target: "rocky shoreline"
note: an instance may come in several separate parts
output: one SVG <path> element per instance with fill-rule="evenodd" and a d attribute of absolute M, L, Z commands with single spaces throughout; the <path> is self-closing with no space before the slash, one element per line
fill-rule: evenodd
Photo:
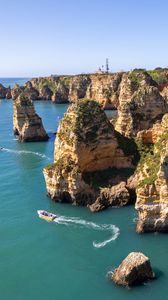
<path fill-rule="evenodd" d="M 138 70 L 113 74 L 98 74 L 67 76 L 53 76 L 46 78 L 36 78 L 28 81 L 24 87 L 16 86 L 12 89 L 1 87 L 1 98 L 11 94 L 14 105 L 14 133 L 19 136 L 20 141 L 39 141 L 48 139 L 40 118 L 35 113 L 32 100 L 41 99 L 50 99 L 56 103 L 63 103 L 68 102 L 72 103 L 60 124 L 56 138 L 55 147 L 54 163 L 44 169 L 44 173 L 48 194 L 53 200 L 88 206 L 92 212 L 100 211 L 112 206 L 122 206 L 134 203 L 138 213 L 137 232 L 168 232 L 168 169 L 167 165 L 168 133 L 168 69 L 160 69 L 152 71 Z M 115 121 L 109 121 L 102 109 L 107 108 L 117 108 L 118 115 Z"/>
<path fill-rule="evenodd" d="M 91 212 L 99 212 L 108 208 L 119 207 L 134 204 L 138 214 L 136 229 L 137 233 L 154 232 L 168 232 L 168 91 L 168 69 L 164 74 L 164 84 L 153 79 L 155 74 L 137 70 L 132 72 L 114 74 L 67 76 L 32 79 L 23 86 L 16 85 L 13 89 L 0 87 L 0 98 L 12 98 L 14 111 L 13 116 L 13 130 L 20 142 L 28 142 L 47 141 L 49 138 L 43 126 L 42 120 L 35 112 L 33 101 L 38 100 L 51 100 L 55 103 L 70 103 L 68 109 L 60 123 L 56 136 L 54 148 L 54 162 L 43 169 L 47 192 L 48 196 L 54 201 L 68 203 L 75 205 L 87 206 Z M 155 275 L 151 267 L 149 258 L 139 252 L 131 252 L 113 272 L 111 278 L 116 284 L 130 287 L 154 279 Z M 115 120 L 109 120 L 103 109 L 117 109 L 118 114 Z"/>
<path fill-rule="evenodd" d="M 134 202 L 138 213 L 137 233 L 156 231 L 167 232 L 168 225 L 168 183 L 167 150 L 168 137 L 167 128 L 167 121 L 168 105 L 166 99 L 161 93 L 157 82 L 146 72 L 137 72 L 122 75 L 120 87 L 118 110 L 118 116 L 116 121 L 113 125 L 108 121 L 102 110 L 102 106 L 91 99 L 77 99 L 74 104 L 70 106 L 59 127 L 55 143 L 55 150 L 54 163 L 44 169 L 44 173 L 48 194 L 53 200 L 88 206 L 91 211 L 100 211 L 112 206 L 123 206 Z"/>
<path fill-rule="evenodd" d="M 105 109 L 117 109 L 121 101 L 123 102 L 129 97 L 134 95 L 138 96 L 138 89 L 140 81 L 145 80 L 146 84 L 154 87 L 158 89 L 160 94 L 168 101 L 168 69 L 163 69 L 159 68 L 154 70 L 146 71 L 142 69 L 136 69 L 130 72 L 104 73 L 83 74 L 75 75 L 58 75 L 46 77 L 33 78 L 27 82 L 24 86 L 20 87 L 28 95 L 31 100 L 50 100 L 55 103 L 61 104 L 62 103 L 73 103 L 79 99 L 87 98 L 96 101 Z M 0 84 L 0 99 L 9 99 L 15 97 L 15 93 L 19 86 L 17 85 L 13 88 L 7 88 Z M 123 87 L 127 85 L 126 93 L 123 98 Z"/>

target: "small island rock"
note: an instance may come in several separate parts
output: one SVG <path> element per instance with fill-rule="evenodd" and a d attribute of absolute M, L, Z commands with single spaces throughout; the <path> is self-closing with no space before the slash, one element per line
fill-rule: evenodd
<path fill-rule="evenodd" d="M 126 286 L 131 286 L 139 284 L 144 282 L 150 279 L 154 279 L 155 278 L 155 274 L 152 270 L 149 258 L 144 255 L 143 253 L 139 252 L 131 252 L 122 262 L 118 268 L 114 271 L 112 275 L 112 279 L 116 284 Z"/>
<path fill-rule="evenodd" d="M 24 142 L 44 141 L 48 140 L 48 136 L 43 126 L 41 118 L 36 114 L 33 103 L 26 95 L 25 93 L 21 93 L 13 103 L 14 110 L 13 119 L 13 126 L 14 134 L 19 136 L 19 141 Z"/>

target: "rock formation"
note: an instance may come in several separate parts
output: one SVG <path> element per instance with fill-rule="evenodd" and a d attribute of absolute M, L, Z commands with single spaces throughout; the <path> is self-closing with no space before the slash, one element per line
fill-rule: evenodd
<path fill-rule="evenodd" d="M 112 279 L 116 284 L 126 286 L 131 286 L 139 284 L 144 282 L 150 279 L 154 279 L 155 278 L 155 274 L 152 270 L 149 258 L 144 255 L 143 253 L 137 252 L 132 252 L 124 259 L 120 266 L 116 269 L 115 270 L 112 275 Z"/>
<path fill-rule="evenodd" d="M 31 100 L 38 100 L 39 98 L 39 92 L 34 88 L 33 87 L 31 82 L 29 82 L 31 81 L 27 82 L 25 87 L 24 90 Z"/>
<path fill-rule="evenodd" d="M 131 72 L 128 74 L 124 74 L 120 86 L 119 103 L 118 112 L 118 116 L 117 121 L 115 125 L 115 129 L 121 133 L 128 137 L 135 137 L 139 131 L 148 129 L 152 127 L 154 123 L 161 119 L 164 114 L 168 111 L 168 107 L 165 100 L 160 94 L 156 83 L 152 79 L 146 72 Z"/>
<path fill-rule="evenodd" d="M 10 99 L 11 97 L 11 91 L 10 87 L 7 88 L 5 87 L 1 84 L 0 85 L 0 99 Z"/>
<path fill-rule="evenodd" d="M 45 131 L 40 117 L 36 114 L 32 101 L 27 97 L 25 93 L 22 92 L 13 102 L 14 113 L 13 116 L 13 126 L 14 134 L 18 136 L 19 137 L 19 141 L 24 142 L 44 141 L 48 140 L 48 136 Z M 16 94 L 19 93 L 18 90 Z"/>
<path fill-rule="evenodd" d="M 136 69 L 131 72 L 124 72 L 105 74 L 107 73 L 81 74 L 77 75 L 55 76 L 35 78 L 27 82 L 25 89 L 31 100 L 51 100 L 56 103 L 69 103 L 77 101 L 79 99 L 88 98 L 97 101 L 105 109 L 117 109 L 120 103 L 120 121 L 118 121 L 118 127 L 120 128 L 120 132 L 124 132 L 124 124 L 122 129 L 122 121 L 124 121 L 126 125 L 125 118 L 127 115 L 126 106 L 124 109 L 124 105 L 129 102 L 134 102 L 134 97 L 136 100 L 133 106 L 138 103 L 138 99 L 143 98 L 141 105 L 145 97 L 150 98 L 153 102 L 152 98 L 159 97 L 158 93 L 160 92 L 167 103 L 168 101 L 168 70 L 164 69 L 152 70 L 147 72 L 142 69 Z M 129 127 L 134 126 L 130 124 L 132 119 L 135 120 L 131 107 L 131 111 L 128 116 L 128 121 L 130 122 Z M 149 87 L 154 87 L 157 89 L 149 89 Z M 145 129 L 141 125 L 140 129 Z M 155 117 L 153 113 L 152 117 Z M 142 87 L 147 88 L 146 90 Z M 127 134 L 129 134 L 129 129 Z M 140 110 L 139 106 L 138 110 Z M 136 112 L 137 116 L 138 112 Z"/>
<path fill-rule="evenodd" d="M 137 170 L 138 176 L 138 186 L 136 191 L 137 195 L 136 208 L 138 211 L 138 215 L 137 232 L 150 232 L 155 231 L 164 232 L 168 232 L 168 113 L 163 118 L 161 124 L 156 125 L 159 129 L 155 135 L 155 143 L 152 147 L 151 145 L 147 147 L 146 152 L 142 157 Z M 156 132 L 154 125 L 153 132 Z"/>
<path fill-rule="evenodd" d="M 76 102 L 69 107 L 68 110 L 60 124 L 57 134 L 55 145 L 54 163 L 44 169 L 44 173 L 48 194 L 51 198 L 57 201 L 64 201 L 82 205 L 93 204 L 100 193 L 100 187 L 109 185 L 109 179 L 111 180 L 113 176 L 116 176 L 116 170 L 122 173 L 128 170 L 133 170 L 134 166 L 134 160 L 133 153 L 135 149 L 129 153 L 129 149 L 122 149 L 122 138 L 115 131 L 113 126 L 108 120 L 104 112 L 96 102 L 85 99 Z"/>
<path fill-rule="evenodd" d="M 130 203 L 130 194 L 126 186 L 126 182 L 122 181 L 120 183 L 109 188 L 109 187 L 102 188 L 100 191 L 100 194 L 94 203 L 89 207 L 92 212 L 95 212 L 103 210 L 111 206 L 115 206 L 119 207 L 124 206 Z"/>
<path fill-rule="evenodd" d="M 119 102 L 118 97 L 118 91 L 122 76 L 122 73 L 117 73 L 115 74 L 92 74 L 69 76 L 53 76 L 49 77 L 35 78 L 30 81 L 26 84 L 26 91 L 27 93 L 29 88 L 29 97 L 33 100 L 39 99 L 40 100 L 51 100 L 56 103 L 63 103 L 74 102 L 79 99 L 88 98 L 96 101 L 101 104 L 104 109 L 113 109 L 117 108 Z"/>

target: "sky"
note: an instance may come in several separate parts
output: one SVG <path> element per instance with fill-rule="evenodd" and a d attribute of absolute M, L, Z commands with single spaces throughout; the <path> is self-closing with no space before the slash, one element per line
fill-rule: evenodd
<path fill-rule="evenodd" d="M 75 74 L 96 71 L 101 65 L 105 64 L 105 59 L 109 58 L 110 71 L 114 71 L 128 70 L 138 67 L 150 69 L 158 67 L 164 67 L 168 66 L 168 40 L 167 36 L 168 28 L 168 0 L 162 0 L 73 0 L 0 0 L 0 77 L 20 77 L 47 76 L 53 74 Z"/>

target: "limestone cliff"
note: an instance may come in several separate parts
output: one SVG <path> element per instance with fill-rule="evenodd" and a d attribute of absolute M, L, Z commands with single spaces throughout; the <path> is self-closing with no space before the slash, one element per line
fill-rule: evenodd
<path fill-rule="evenodd" d="M 26 92 L 29 91 L 29 95 L 32 100 L 40 99 L 47 100 L 51 100 L 56 103 L 63 103 L 74 102 L 79 99 L 88 98 L 96 101 L 101 104 L 103 108 L 108 109 L 113 109 L 117 108 L 119 102 L 118 97 L 118 91 L 122 76 L 122 73 L 118 73 L 114 74 L 89 74 L 69 76 L 56 76 L 36 78 L 33 79 L 26 84 Z"/>
<path fill-rule="evenodd" d="M 32 100 L 51 100 L 56 103 L 69 103 L 77 101 L 78 99 L 87 98 L 97 101 L 105 109 L 116 109 L 119 105 L 123 106 L 125 102 L 130 102 L 134 96 L 136 96 L 136 100 L 141 99 L 142 94 L 149 94 L 149 98 L 154 91 L 149 90 L 143 91 L 141 88 L 149 86 L 154 87 L 163 95 L 165 100 L 168 102 L 167 92 L 168 80 L 168 70 L 159 68 L 155 70 L 146 71 L 142 69 L 136 69 L 132 72 L 104 73 L 98 74 L 100 73 L 87 74 L 54 76 L 34 78 L 26 83 L 25 90 L 29 95 Z M 127 121 L 131 122 L 129 117 Z"/>
<path fill-rule="evenodd" d="M 51 198 L 57 201 L 64 201 L 82 205 L 92 204 L 96 199 L 100 192 L 100 187 L 105 184 L 109 185 L 109 180 L 116 174 L 114 170 L 122 169 L 123 171 L 134 168 L 133 159 L 133 155 L 126 155 L 121 146 L 121 138 L 115 131 L 113 126 L 108 120 L 105 114 L 96 102 L 85 99 L 76 102 L 70 106 L 61 123 L 58 130 L 55 145 L 54 163 L 44 169 L 44 173 L 48 194 Z"/>
<path fill-rule="evenodd" d="M 15 100 L 18 98 L 21 93 L 23 93 L 25 88 L 22 86 L 18 86 L 20 85 L 16 84 L 11 91 L 12 99 Z M 28 93 L 28 95 L 30 99 L 30 95 Z"/>
<path fill-rule="evenodd" d="M 19 137 L 19 141 L 23 142 L 40 141 L 44 141 L 48 140 L 48 136 L 45 131 L 40 117 L 36 114 L 32 101 L 27 97 L 25 93 L 21 93 L 13 102 L 13 107 L 14 111 L 13 116 L 13 126 L 14 134 L 18 136 Z"/>
<path fill-rule="evenodd" d="M 152 232 L 150 231 L 168 232 L 168 113 L 163 118 L 163 119 L 160 125 L 157 137 L 154 146 L 148 146 L 146 153 L 142 158 L 139 165 L 138 170 L 139 183 L 136 191 L 137 195 L 136 208 L 138 211 L 138 215 L 137 232 Z"/>
<path fill-rule="evenodd" d="M 116 130 L 128 137 L 135 137 L 139 131 L 148 129 L 152 127 L 154 123 L 161 119 L 164 114 L 168 111 L 168 107 L 164 98 L 160 95 L 158 87 L 156 83 L 151 78 L 148 73 L 144 72 L 136 72 L 134 71 L 127 74 L 124 74 L 120 85 L 118 116 L 115 126 Z"/>

